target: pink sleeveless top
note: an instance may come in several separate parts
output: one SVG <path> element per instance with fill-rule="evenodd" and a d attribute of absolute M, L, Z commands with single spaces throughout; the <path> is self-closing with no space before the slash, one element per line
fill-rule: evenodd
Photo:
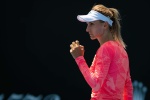
<path fill-rule="evenodd" d="M 110 41 L 106 42 L 102 45 L 98 49 L 95 55 L 91 66 L 89 67 L 86 62 L 83 56 L 80 56 L 75 59 L 76 62 L 80 70 L 86 81 L 92 89 L 91 98 L 91 100 L 133 100 L 133 88 L 131 79 L 130 75 L 129 62 L 128 56 L 125 50 L 118 42 L 113 41 Z"/>

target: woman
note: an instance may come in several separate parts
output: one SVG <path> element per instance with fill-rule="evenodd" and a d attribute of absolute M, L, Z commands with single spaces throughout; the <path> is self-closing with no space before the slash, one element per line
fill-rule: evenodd
<path fill-rule="evenodd" d="M 101 4 L 98 4 L 93 6 L 90 12 L 86 15 L 78 15 L 77 18 L 79 21 L 88 23 L 87 24 L 87 26 L 86 30 L 89 34 L 92 41 L 93 40 L 97 39 L 100 45 L 93 59 L 93 61 L 90 67 L 87 64 L 85 59 L 84 58 L 84 46 L 80 45 L 79 41 L 73 41 L 71 45 L 70 46 L 70 52 L 72 56 L 75 60 L 81 72 L 87 83 L 88 83 L 92 90 L 91 96 L 91 100 L 133 100 L 133 88 L 131 79 L 130 74 L 129 62 L 128 55 L 125 49 L 126 49 L 126 45 L 123 40 L 121 35 L 120 16 L 120 15 L 117 9 L 113 8 L 109 8 Z"/>

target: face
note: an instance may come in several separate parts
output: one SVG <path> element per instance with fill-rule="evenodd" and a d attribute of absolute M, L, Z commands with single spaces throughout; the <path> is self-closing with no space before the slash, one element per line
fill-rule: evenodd
<path fill-rule="evenodd" d="M 89 33 L 90 37 L 92 40 L 101 38 L 102 34 L 103 36 L 104 30 L 104 23 L 103 23 L 99 21 L 94 21 L 92 22 L 87 22 L 87 26 L 86 31 L 87 32 Z"/>

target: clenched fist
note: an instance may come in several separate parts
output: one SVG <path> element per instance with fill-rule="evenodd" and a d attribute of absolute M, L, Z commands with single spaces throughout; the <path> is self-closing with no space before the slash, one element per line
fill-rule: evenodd
<path fill-rule="evenodd" d="M 85 46 L 80 45 L 79 41 L 77 40 L 75 41 L 73 41 L 71 45 L 70 43 L 70 49 L 71 47 L 70 52 L 71 54 L 74 59 L 80 56 L 84 56 L 84 50 L 85 52 L 84 47 Z"/>

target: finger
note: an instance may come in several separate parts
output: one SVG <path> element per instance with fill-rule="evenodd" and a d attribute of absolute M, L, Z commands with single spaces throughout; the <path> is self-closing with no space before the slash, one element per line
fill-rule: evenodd
<path fill-rule="evenodd" d="M 75 41 L 77 45 L 81 45 L 80 44 L 78 40 Z"/>
<path fill-rule="evenodd" d="M 74 48 L 76 46 L 75 42 L 72 42 L 72 44 L 70 44 L 70 48 Z"/>
<path fill-rule="evenodd" d="M 74 48 L 79 46 L 79 43 L 76 43 L 76 41 L 74 42 L 72 42 L 73 48 Z"/>
<path fill-rule="evenodd" d="M 70 53 L 72 53 L 72 51 L 74 50 L 70 49 Z"/>
<path fill-rule="evenodd" d="M 76 45 L 76 43 L 74 42 L 72 42 L 72 46 L 75 47 Z"/>
<path fill-rule="evenodd" d="M 73 48 L 73 45 L 71 43 L 70 48 Z"/>

